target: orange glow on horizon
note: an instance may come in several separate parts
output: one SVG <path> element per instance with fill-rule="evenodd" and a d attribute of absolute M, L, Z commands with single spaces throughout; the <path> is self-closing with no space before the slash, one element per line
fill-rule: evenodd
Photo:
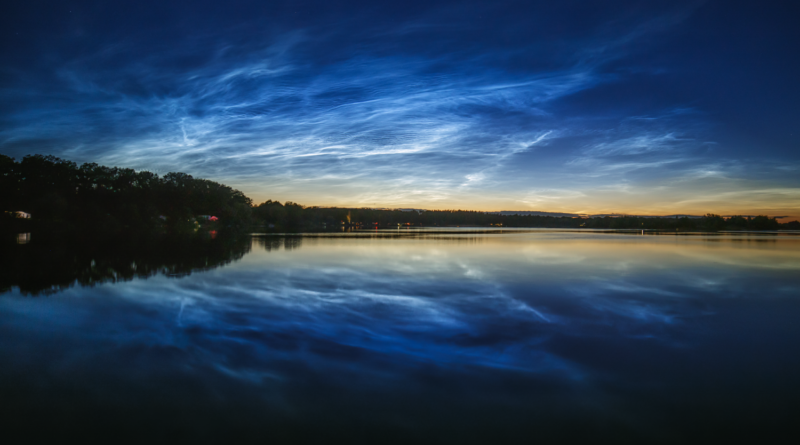
<path fill-rule="evenodd" d="M 597 209 L 585 209 L 575 210 L 560 208 L 549 208 L 545 207 L 531 208 L 514 207 L 512 206 L 499 208 L 493 207 L 485 207 L 477 204 L 473 206 L 466 206 L 462 204 L 444 204 L 435 206 L 425 205 L 380 205 L 346 204 L 339 203 L 323 204 L 302 204 L 307 207 L 357 209 L 361 208 L 394 210 L 399 209 L 417 209 L 427 211 L 437 211 L 454 210 L 488 212 L 514 211 L 525 212 L 561 213 L 578 215 L 584 217 L 592 215 L 631 216 L 660 217 L 674 215 L 680 215 L 703 216 L 710 213 L 725 217 L 736 216 L 753 216 L 765 215 L 771 217 L 776 217 L 779 222 L 783 223 L 800 219 L 800 209 L 793 209 L 782 211 L 757 209 L 721 210 L 712 208 L 703 210 L 694 208 L 667 209 L 662 212 L 613 209 L 609 210 L 601 208 Z M 289 199 L 285 201 L 302 202 L 298 200 Z M 255 205 L 263 201 L 254 200 Z"/>

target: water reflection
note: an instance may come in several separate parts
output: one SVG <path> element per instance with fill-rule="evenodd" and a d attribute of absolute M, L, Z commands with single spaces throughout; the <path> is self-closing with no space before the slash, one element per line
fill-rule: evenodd
<path fill-rule="evenodd" d="M 345 439 L 351 443 L 418 442 L 527 443 L 533 439 L 549 441 L 607 440 L 642 443 L 741 438 L 756 432 L 763 440 L 784 433 L 797 414 L 800 331 L 796 320 L 800 310 L 800 238 L 773 238 L 771 242 L 749 242 L 744 236 L 666 237 L 543 231 L 536 233 L 435 233 L 405 237 L 254 237 L 250 251 L 234 264 L 177 280 L 164 276 L 87 288 L 71 288 L 47 300 L 17 297 L 17 290 L 0 298 L 0 383 L 4 397 L 4 417 L 25 425 L 26 415 L 48 416 L 64 430 L 81 432 L 87 418 L 135 436 L 137 431 L 161 431 L 182 440 L 217 441 L 235 439 L 319 442 Z"/>
<path fill-rule="evenodd" d="M 67 289 L 76 284 L 86 286 L 147 278 L 159 274 L 171 277 L 183 277 L 195 272 L 206 271 L 242 258 L 250 249 L 250 240 L 246 238 L 230 238 L 215 240 L 216 232 L 210 236 L 200 236 L 179 238 L 169 237 L 133 237 L 65 239 L 43 239 L 39 242 L 30 242 L 30 234 L 19 234 L 16 242 L 25 246 L 4 245 L 0 264 L 0 293 L 17 287 L 23 295 L 49 294 Z"/>
<path fill-rule="evenodd" d="M 302 247 L 303 235 L 285 236 L 257 236 L 257 235 L 253 237 L 253 244 L 269 252 L 269 251 L 278 250 L 282 248 L 288 251 Z"/>

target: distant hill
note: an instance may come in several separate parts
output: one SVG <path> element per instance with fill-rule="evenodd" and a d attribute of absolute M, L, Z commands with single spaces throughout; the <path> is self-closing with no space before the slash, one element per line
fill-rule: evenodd
<path fill-rule="evenodd" d="M 522 216 L 540 216 L 563 217 L 579 217 L 584 215 L 569 213 L 542 212 L 542 211 L 501 211 L 497 212 L 485 212 L 491 214 L 497 214 L 507 216 L 517 215 Z"/>
<path fill-rule="evenodd" d="M 671 215 L 641 215 L 623 214 L 613 213 L 611 214 L 601 214 L 583 215 L 594 218 L 603 217 L 622 217 L 645 218 L 684 218 L 699 219 L 705 217 L 701 215 L 675 214 Z"/>
<path fill-rule="evenodd" d="M 703 218 L 705 216 L 699 215 L 678 214 L 668 215 L 639 215 L 615 213 L 605 214 L 586 214 L 564 213 L 551 212 L 531 211 L 501 211 L 497 212 L 485 212 L 491 214 L 496 214 L 508 216 L 518 215 L 521 216 L 540 216 L 563 217 L 581 217 L 586 218 L 621 217 L 644 218 L 683 218 L 683 217 L 695 219 Z"/>

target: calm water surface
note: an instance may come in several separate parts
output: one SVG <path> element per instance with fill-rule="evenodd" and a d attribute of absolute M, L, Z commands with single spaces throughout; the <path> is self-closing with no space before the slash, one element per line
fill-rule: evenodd
<path fill-rule="evenodd" d="M 693 441 L 750 436 L 763 439 L 796 433 L 800 399 L 800 237 L 780 235 L 659 235 L 544 231 L 433 231 L 394 238 L 391 232 L 294 237 L 260 236 L 232 241 L 174 242 L 58 246 L 50 242 L 5 245 L 0 300 L 0 421 L 5 431 L 22 430 L 31 437 L 105 436 L 109 439 L 202 441 L 249 440 L 263 443 L 326 442 L 527 443 L 540 439 L 566 441 L 610 439 L 638 443 Z"/>

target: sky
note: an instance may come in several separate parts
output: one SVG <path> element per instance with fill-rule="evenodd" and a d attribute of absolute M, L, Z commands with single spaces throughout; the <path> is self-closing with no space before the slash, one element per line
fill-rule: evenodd
<path fill-rule="evenodd" d="M 238 188 L 258 203 L 269 199 L 321 206 L 540 211 L 580 213 L 771 215 L 800 219 L 800 28 L 796 24 L 799 6 L 793 1 L 403 1 L 32 1 L 3 3 L 0 14 L 0 153 L 19 159 L 30 154 L 51 154 L 65 159 L 165 173 L 177 170 Z"/>

